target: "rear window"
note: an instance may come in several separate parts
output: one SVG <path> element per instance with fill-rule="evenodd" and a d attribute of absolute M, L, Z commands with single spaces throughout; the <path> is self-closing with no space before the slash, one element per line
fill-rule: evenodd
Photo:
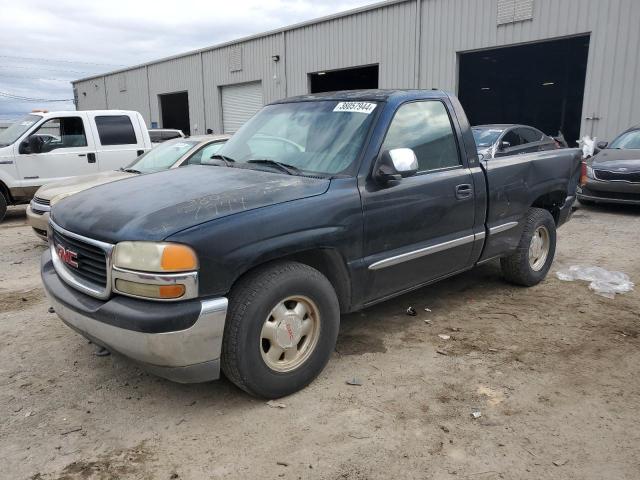
<path fill-rule="evenodd" d="M 152 142 L 157 143 L 161 142 L 163 140 L 162 136 L 162 132 L 150 130 L 149 131 L 150 138 Z"/>
<path fill-rule="evenodd" d="M 133 126 L 129 117 L 124 115 L 113 116 L 96 116 L 95 120 L 100 140 L 101 145 L 105 146 L 110 145 L 123 145 L 138 144 Z"/>
<path fill-rule="evenodd" d="M 164 131 L 163 133 L 162 131 L 162 136 L 163 140 L 168 140 L 172 139 L 181 138 L 181 136 L 179 132 L 175 131 Z"/>

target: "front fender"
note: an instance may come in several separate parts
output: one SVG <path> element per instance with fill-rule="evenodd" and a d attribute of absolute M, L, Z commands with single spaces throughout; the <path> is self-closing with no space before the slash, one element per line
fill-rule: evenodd
<path fill-rule="evenodd" d="M 200 295 L 225 295 L 239 277 L 256 266 L 272 260 L 315 249 L 330 249 L 338 251 L 348 266 L 362 257 L 362 210 L 354 179 L 344 179 L 344 181 L 332 181 L 332 187 L 324 194 L 239 213 L 190 228 L 171 236 L 167 240 L 188 244 L 197 252 L 200 262 Z"/>

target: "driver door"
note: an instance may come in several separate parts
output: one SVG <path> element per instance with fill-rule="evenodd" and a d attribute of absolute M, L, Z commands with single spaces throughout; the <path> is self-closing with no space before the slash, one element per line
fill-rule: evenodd
<path fill-rule="evenodd" d="M 475 198 L 471 171 L 464 163 L 459 152 L 459 138 L 443 102 L 438 99 L 406 103 L 397 109 L 380 151 L 398 148 L 411 148 L 417 156 L 419 172 L 394 184 L 382 186 L 370 178 L 361 190 L 364 221 L 364 252 L 368 275 L 366 300 L 373 300 L 400 292 L 461 270 L 468 267 L 474 242 Z"/>
<path fill-rule="evenodd" d="M 41 185 L 69 177 L 99 172 L 92 140 L 90 136 L 90 131 L 87 127 L 85 116 L 78 112 L 72 115 L 50 118 L 40 125 L 30 136 L 39 136 L 41 148 L 40 152 L 32 152 L 27 138 L 21 143 L 17 160 L 18 172 L 25 185 Z"/>

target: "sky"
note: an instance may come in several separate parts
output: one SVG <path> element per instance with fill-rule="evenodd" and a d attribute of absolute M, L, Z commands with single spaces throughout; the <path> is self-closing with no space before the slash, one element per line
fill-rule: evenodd
<path fill-rule="evenodd" d="M 178 1 L 120 0 L 98 1 L 76 0 L 0 0 L 1 23 L 0 34 L 0 120 L 15 119 L 35 108 L 54 110 L 73 109 L 71 81 L 80 78 L 113 70 L 212 45 L 373 3 L 375 0 L 235 0 L 182 0 Z M 38 101 L 26 101 L 15 97 L 34 99 Z M 47 102 L 43 100 L 67 100 L 62 102 Z"/>

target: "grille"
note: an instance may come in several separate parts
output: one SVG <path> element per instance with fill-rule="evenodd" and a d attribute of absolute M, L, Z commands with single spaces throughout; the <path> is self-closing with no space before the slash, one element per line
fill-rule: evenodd
<path fill-rule="evenodd" d="M 625 200 L 640 201 L 640 193 L 633 193 L 619 192 L 607 191 L 595 190 L 592 188 L 587 188 L 583 187 L 582 189 L 584 194 L 587 195 L 596 197 L 613 199 Z"/>
<path fill-rule="evenodd" d="M 594 172 L 597 179 L 607 181 L 624 181 L 632 183 L 640 183 L 640 172 L 614 172 L 606 170 L 595 170 Z"/>
<path fill-rule="evenodd" d="M 38 197 L 34 197 L 33 199 L 34 203 L 35 203 L 46 206 L 50 206 L 50 200 L 43 199 Z"/>
<path fill-rule="evenodd" d="M 65 268 L 80 280 L 87 281 L 104 289 L 107 285 L 107 261 L 105 253 L 101 248 L 63 234 L 53 229 L 52 234 L 52 241 L 56 247 L 59 245 L 76 254 L 75 260 L 77 264 L 77 268 L 65 263 Z"/>

